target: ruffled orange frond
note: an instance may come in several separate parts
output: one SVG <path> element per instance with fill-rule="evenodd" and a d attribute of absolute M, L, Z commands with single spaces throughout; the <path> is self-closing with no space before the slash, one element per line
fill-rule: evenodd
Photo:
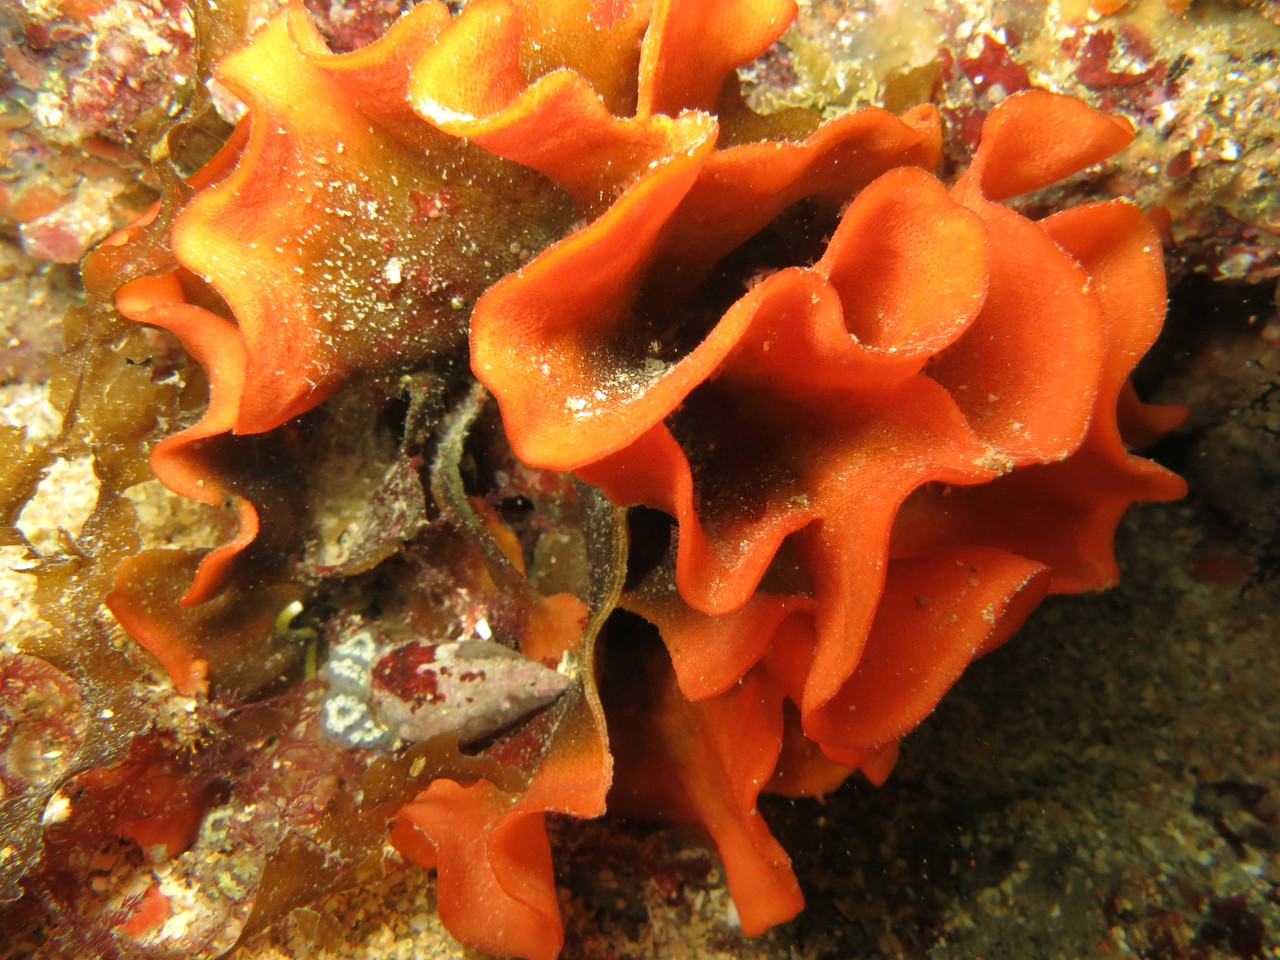
<path fill-rule="evenodd" d="M 1137 208 L 1122 200 L 1073 208 L 1035 225 L 1080 265 L 1090 279 L 1084 296 L 1095 305 L 1104 342 L 1103 363 L 1088 431 L 1078 451 L 1061 462 L 1029 467 L 982 487 L 950 490 L 922 489 L 905 507 L 895 531 L 895 552 L 910 553 L 946 542 L 988 543 L 1043 562 L 1051 568 L 1053 592 L 1076 592 L 1113 586 L 1119 573 L 1111 546 L 1116 528 L 1127 506 L 1140 500 L 1171 500 L 1185 495 L 1185 483 L 1166 469 L 1126 451 L 1117 420 L 1118 411 L 1128 411 L 1131 419 L 1152 417 L 1147 436 L 1152 439 L 1181 421 L 1181 408 L 1146 407 L 1138 402 L 1127 379 L 1135 364 L 1156 338 L 1164 313 L 1165 292 L 1162 256 L 1156 231 Z"/>
<path fill-rule="evenodd" d="M 442 921 L 462 941 L 485 952 L 549 960 L 557 955 L 564 941 L 544 817 L 549 811 L 587 818 L 603 814 L 612 768 L 602 710 L 592 685 L 580 683 L 491 755 L 535 772 L 520 793 L 507 791 L 484 779 L 465 787 L 452 780 L 438 780 L 401 809 L 395 839 L 402 853 L 439 872 L 439 910 Z M 520 645 L 524 655 L 552 663 L 567 653 L 578 655 L 586 609 L 582 602 L 563 594 L 538 603 Z"/>
<path fill-rule="evenodd" d="M 748 310 L 726 315 L 702 341 L 672 363 L 673 331 L 669 312 L 646 309 L 649 297 L 660 307 L 670 307 L 673 291 L 696 285 L 714 260 L 749 238 L 785 207 L 805 197 L 860 186 L 896 164 L 929 160 L 932 125 L 924 117 L 913 127 L 877 110 L 835 121 L 801 144 L 749 145 L 712 153 L 709 141 L 657 165 L 596 220 L 490 290 L 472 316 L 472 367 L 498 399 L 513 448 L 525 461 L 556 469 L 574 469 L 634 440 L 668 414 L 723 361 L 739 340 Z M 542 387 L 548 378 L 559 386 L 553 394 Z"/>
<path fill-rule="evenodd" d="M 723 0 L 712 4 L 695 0 L 656 0 L 652 19 L 642 45 L 637 116 L 642 119 L 659 112 L 673 116 L 685 109 L 712 111 L 724 85 L 735 69 L 757 58 L 775 42 L 797 14 L 794 0 Z M 730 82 L 736 92 L 736 76 Z"/>
<path fill-rule="evenodd" d="M 233 430 L 245 382 L 246 354 L 238 326 L 202 308 L 188 303 L 177 274 L 137 279 L 121 287 L 116 296 L 117 309 L 132 320 L 170 330 L 207 373 L 210 383 L 210 400 L 205 413 L 196 424 L 159 442 L 151 453 L 150 464 L 157 477 L 173 492 L 213 506 L 230 505 L 236 514 L 238 530 L 234 538 L 207 553 L 183 599 L 183 606 L 205 603 L 225 586 L 229 566 L 258 535 L 259 521 L 256 508 L 248 499 L 233 492 L 233 481 L 222 472 L 215 460 L 216 438 Z"/>
<path fill-rule="evenodd" d="M 983 547 L 893 562 L 859 664 L 835 696 L 804 717 L 806 733 L 827 748 L 876 750 L 900 739 L 927 717 L 973 659 L 999 645 L 1017 630 L 1043 598 L 1049 586 L 1048 570 L 1043 565 L 1003 551 Z"/>
<path fill-rule="evenodd" d="M 983 124 L 980 144 L 970 167 L 956 187 L 961 194 L 973 193 L 997 202 L 1049 185 L 1107 158 L 1129 144 L 1135 132 L 1126 119 L 1097 112 L 1078 99 L 1037 90 L 1018 92 L 1000 102 Z"/>
<path fill-rule="evenodd" d="M 449 33 L 450 17 L 442 3 L 418 5 L 377 42 L 350 54 L 330 55 L 302 5 L 288 5 L 257 33 L 250 44 L 220 61 L 217 78 L 248 105 L 247 136 L 234 171 L 191 201 L 176 220 L 172 246 L 179 261 L 211 283 L 235 314 L 247 355 L 244 390 L 234 427 L 240 433 L 263 432 L 315 406 L 350 378 L 406 368 L 430 354 L 448 354 L 465 340 L 466 309 L 491 282 L 520 263 L 510 246 L 538 248 L 561 229 L 564 201 L 546 182 L 503 165 L 490 155 L 441 134 L 413 114 L 407 93 L 411 69 L 424 50 Z"/>
<path fill-rule="evenodd" d="M 654 0 L 512 0 L 522 24 L 521 58 L 527 78 L 540 77 L 565 68 L 580 76 L 599 96 L 610 113 L 619 117 L 632 116 L 636 108 L 641 43 L 653 12 Z"/>
<path fill-rule="evenodd" d="M 453 935 L 474 948 L 491 954 L 524 956 L 534 960 L 555 960 L 564 941 L 553 879 L 551 851 L 541 812 L 516 812 L 512 797 L 484 779 L 466 787 L 450 780 L 438 780 L 400 811 L 400 819 L 416 828 L 433 847 L 440 880 L 438 906 L 440 918 Z"/>
<path fill-rule="evenodd" d="M 149 550 L 125 560 L 117 570 L 113 590 L 106 596 L 106 605 L 124 629 L 161 662 L 179 692 L 189 696 L 208 693 L 212 685 L 225 697 L 245 697 L 279 678 L 301 653 L 295 645 L 275 643 L 273 629 L 280 611 L 301 593 L 294 585 L 261 583 L 245 587 L 235 586 L 210 600 L 191 606 L 183 592 L 198 564 L 202 573 L 209 561 L 201 551 Z"/>
<path fill-rule="evenodd" d="M 630 650 L 617 652 L 626 662 L 607 664 L 603 692 L 610 719 L 610 735 L 617 759 L 617 770 L 609 801 L 611 810 L 627 815 L 683 822 L 704 829 L 714 840 L 724 862 L 728 882 L 745 934 L 757 934 L 795 915 L 804 904 L 788 856 L 769 831 L 756 808 L 757 796 L 776 766 L 783 733 L 782 691 L 767 673 L 753 670 L 733 689 L 705 701 L 691 703 L 682 696 L 662 649 L 629 644 Z M 610 670 L 621 688 L 610 692 Z"/>
<path fill-rule="evenodd" d="M 765 653 L 784 619 L 799 611 L 812 611 L 814 603 L 811 598 L 758 591 L 739 609 L 724 615 L 713 615 L 697 610 L 684 601 L 677 588 L 674 564 L 669 556 L 667 563 L 651 572 L 620 600 L 622 607 L 662 627 L 662 636 L 671 660 L 681 694 L 690 701 L 704 700 L 724 692 L 736 684 Z"/>
<path fill-rule="evenodd" d="M 779 785 L 792 792 L 821 792 L 856 767 L 879 781 L 891 769 L 898 740 L 926 716 L 971 660 L 1005 641 L 1050 588 L 1069 589 L 1081 560 L 1106 565 L 1115 521 L 1131 500 L 1175 492 L 1162 470 L 1129 457 L 1120 445 L 1113 413 L 1134 358 L 1144 350 L 1163 293 L 1120 238 L 1130 229 L 1088 209 L 1038 225 L 993 201 L 1051 183 L 1113 152 L 1130 139 L 1129 127 L 1061 97 L 1028 93 L 993 109 L 973 166 L 950 194 L 923 170 L 880 168 L 921 162 L 932 155 L 932 117 L 921 112 L 909 124 L 863 112 L 821 127 L 802 142 L 754 143 L 714 150 L 702 161 L 645 175 L 600 217 L 485 294 L 472 321 L 472 368 L 497 396 L 514 450 L 531 464 L 573 471 L 614 500 L 664 511 L 676 520 L 675 559 L 636 586 L 622 604 L 658 625 L 675 667 L 647 726 L 620 752 L 622 780 L 646 805 L 708 826 L 728 862 L 748 861 L 738 840 L 714 831 L 737 788 L 696 779 L 714 767 L 714 749 L 678 741 L 665 722 L 715 738 L 721 704 L 767 668 L 799 709 L 802 731 L 822 752 L 789 746 Z M 815 265 L 773 268 L 754 251 L 767 249 L 769 222 L 805 205 L 819 221 L 834 199 L 849 201 Z M 789 538 L 812 593 L 769 595 L 760 586 Z M 675 783 L 629 773 L 676 769 Z M 973 522 L 930 524 L 949 510 Z M 782 743 L 773 726 L 762 743 Z"/>

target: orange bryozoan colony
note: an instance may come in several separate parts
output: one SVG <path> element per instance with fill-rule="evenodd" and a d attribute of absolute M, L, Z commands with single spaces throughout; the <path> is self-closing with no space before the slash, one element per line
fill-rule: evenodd
<path fill-rule="evenodd" d="M 929 713 L 970 661 L 1007 640 L 1046 593 L 1101 589 L 1116 581 L 1111 536 L 1130 502 L 1181 496 L 1179 479 L 1126 451 L 1124 437 L 1153 437 L 1176 422 L 1177 411 L 1141 405 L 1127 379 L 1160 328 L 1166 299 L 1159 239 L 1140 211 L 1125 200 L 1079 206 L 1034 223 L 1000 203 L 1075 173 L 1125 147 L 1130 127 L 1068 98 L 1034 90 L 1008 98 L 989 114 L 973 164 L 950 188 L 933 176 L 942 143 L 937 111 L 925 105 L 900 116 L 867 108 L 824 122 L 803 109 L 759 117 L 741 102 L 735 70 L 765 52 L 794 16 L 791 0 L 473 0 L 456 16 L 434 1 L 413 8 L 380 40 L 351 54 L 331 55 L 300 5 L 288 5 L 219 65 L 216 77 L 248 107 L 234 137 L 198 175 L 169 235 L 175 269 L 124 284 L 114 302 L 129 318 L 173 331 L 206 371 L 211 397 L 201 420 L 155 447 L 153 470 L 175 492 L 236 510 L 239 534 L 203 557 L 181 603 L 196 610 L 236 588 L 282 514 L 263 510 L 248 470 L 223 454 L 234 438 L 275 431 L 366 384 L 431 370 L 454 399 L 479 380 L 496 401 L 513 467 L 575 495 L 565 473 L 631 511 L 628 577 L 600 638 L 583 639 L 587 596 L 529 592 L 506 645 L 573 678 L 535 763 L 500 732 L 481 752 L 528 774 L 518 783 L 440 776 L 398 808 L 391 838 L 410 857 L 438 868 L 440 915 L 462 942 L 496 953 L 551 959 L 563 943 L 544 814 L 635 813 L 695 825 L 717 844 L 745 933 L 759 933 L 803 906 L 789 860 L 754 809 L 759 791 L 821 795 L 857 769 L 879 783 L 891 771 L 899 740 Z M 120 622 L 162 661 L 184 693 L 210 691 L 209 658 L 168 633 L 132 565 L 109 601 Z M 479 529 L 522 571 L 534 558 L 479 489 L 470 489 Z M 351 749 L 400 750 L 396 740 L 378 734 Z M 495 585 L 474 573 L 476 596 Z"/>

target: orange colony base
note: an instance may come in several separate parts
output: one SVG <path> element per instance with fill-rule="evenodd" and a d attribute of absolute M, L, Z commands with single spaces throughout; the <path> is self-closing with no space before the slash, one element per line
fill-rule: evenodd
<path fill-rule="evenodd" d="M 279 590 L 253 615 L 270 621 L 287 601 L 313 611 L 320 684 L 306 709 L 366 711 L 370 726 L 341 742 L 367 764 L 394 763 L 428 739 L 387 724 L 449 700 L 435 684 L 442 663 L 468 655 L 492 674 L 504 659 L 438 627 L 449 616 L 529 665 L 539 702 L 476 738 L 478 753 L 414 775 L 412 792 L 377 808 L 400 852 L 439 871 L 439 915 L 460 942 L 490 953 L 551 960 L 564 944 L 545 815 L 621 813 L 693 825 L 717 845 L 744 933 L 758 934 L 803 908 L 791 862 L 755 809 L 759 792 L 821 796 L 857 769 L 878 784 L 891 772 L 899 745 L 971 663 L 1010 638 L 1045 595 L 1103 589 L 1117 580 L 1112 534 L 1129 503 L 1181 497 L 1183 482 L 1125 446 L 1173 427 L 1181 412 L 1140 403 L 1128 377 L 1159 331 L 1166 303 L 1160 239 L 1140 209 L 1123 199 L 1074 207 L 1036 222 L 1003 204 L 1108 158 L 1132 139 L 1129 125 L 1067 97 L 1033 89 L 1006 98 L 990 112 L 969 168 L 948 183 L 936 177 L 943 135 L 935 108 L 857 110 L 826 121 L 798 107 L 763 117 L 743 104 L 736 71 L 773 45 L 796 13 L 790 0 L 471 0 L 458 15 L 432 1 L 410 9 L 380 40 L 349 54 L 330 54 L 300 3 L 287 4 L 214 71 L 248 110 L 228 143 L 191 179 L 171 218 L 169 262 L 118 287 L 113 302 L 129 319 L 173 332 L 205 371 L 211 392 L 202 418 L 156 445 L 150 464 L 172 491 L 234 511 L 239 532 L 209 553 L 186 559 L 180 590 L 143 554 L 122 564 L 108 604 L 126 630 L 165 664 L 178 690 L 198 697 L 255 696 L 218 647 L 208 614 Z M 361 565 L 287 566 L 298 514 L 278 492 L 316 463 L 308 426 L 354 396 L 391 395 L 428 372 L 431 401 L 395 400 L 401 424 L 428 408 L 399 478 L 427 505 Z M 537 530 L 587 543 L 581 587 L 549 577 Z M 615 518 L 604 552 L 592 550 L 591 497 Z M 504 491 L 517 487 L 542 515 L 513 520 Z M 114 237 L 100 252 L 136 243 L 152 218 Z M 238 453 L 269 432 L 272 457 Z"/>

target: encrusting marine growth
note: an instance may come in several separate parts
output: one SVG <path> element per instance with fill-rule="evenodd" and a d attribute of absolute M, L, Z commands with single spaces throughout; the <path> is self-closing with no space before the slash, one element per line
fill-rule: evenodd
<path fill-rule="evenodd" d="M 1001 202 L 1063 179 L 1125 147 L 1130 127 L 1072 99 L 1035 90 L 1008 97 L 990 112 L 971 166 L 949 187 L 933 175 L 942 145 L 937 111 L 924 104 L 899 117 L 870 107 L 825 122 L 799 108 L 761 117 L 742 103 L 735 70 L 765 52 L 795 15 L 791 0 L 615 2 L 472 0 L 456 16 L 434 1 L 412 8 L 380 40 L 351 54 L 330 54 L 302 6 L 289 3 L 215 70 L 248 111 L 223 149 L 151 215 L 91 255 L 85 274 L 129 319 L 175 333 L 209 379 L 209 401 L 199 420 L 155 445 L 151 467 L 172 491 L 235 511 L 239 531 L 207 554 L 149 550 L 121 561 L 107 606 L 223 733 L 274 696 L 295 704 L 286 725 L 260 738 L 259 772 L 287 738 L 330 744 L 329 779 L 308 825 L 352 804 L 409 858 L 438 869 L 440 916 L 462 943 L 493 953 L 552 959 L 563 941 L 544 815 L 619 812 L 694 824 L 717 844 L 744 932 L 754 935 L 800 911 L 803 901 L 788 859 L 755 809 L 760 791 L 821 796 L 855 770 L 882 782 L 899 746 L 972 660 L 1006 641 L 1047 593 L 1102 589 L 1117 579 L 1111 536 L 1130 502 L 1181 496 L 1182 481 L 1125 448 L 1173 427 L 1180 411 L 1141 404 L 1127 378 L 1158 332 L 1166 305 L 1160 239 L 1127 200 L 1083 205 L 1034 222 Z M 219 800 L 207 791 L 177 789 L 157 821 L 168 858 L 190 845 Z M 170 937 L 160 888 L 115 934 L 145 953 Z M 106 273 L 113 250 L 146 243 L 165 252 L 122 285 Z M 279 898 L 260 856 L 242 901 L 271 900 L 277 913 L 308 897 Z M 336 560 L 317 545 L 327 509 L 358 534 Z M 345 505 L 298 506 L 304 492 L 337 488 Z M 342 472 L 369 474 L 365 487 L 343 487 Z M 333 437 L 367 430 L 382 447 Z"/>

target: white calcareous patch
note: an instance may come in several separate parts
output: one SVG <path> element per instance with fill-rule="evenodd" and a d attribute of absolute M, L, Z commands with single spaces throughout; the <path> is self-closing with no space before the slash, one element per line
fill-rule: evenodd
<path fill-rule="evenodd" d="M 335 740 L 349 747 L 373 749 L 389 746 L 392 739 L 391 732 L 372 715 L 369 705 L 363 698 L 347 693 L 334 693 L 326 698 L 322 706 L 322 721 L 325 732 Z"/>

